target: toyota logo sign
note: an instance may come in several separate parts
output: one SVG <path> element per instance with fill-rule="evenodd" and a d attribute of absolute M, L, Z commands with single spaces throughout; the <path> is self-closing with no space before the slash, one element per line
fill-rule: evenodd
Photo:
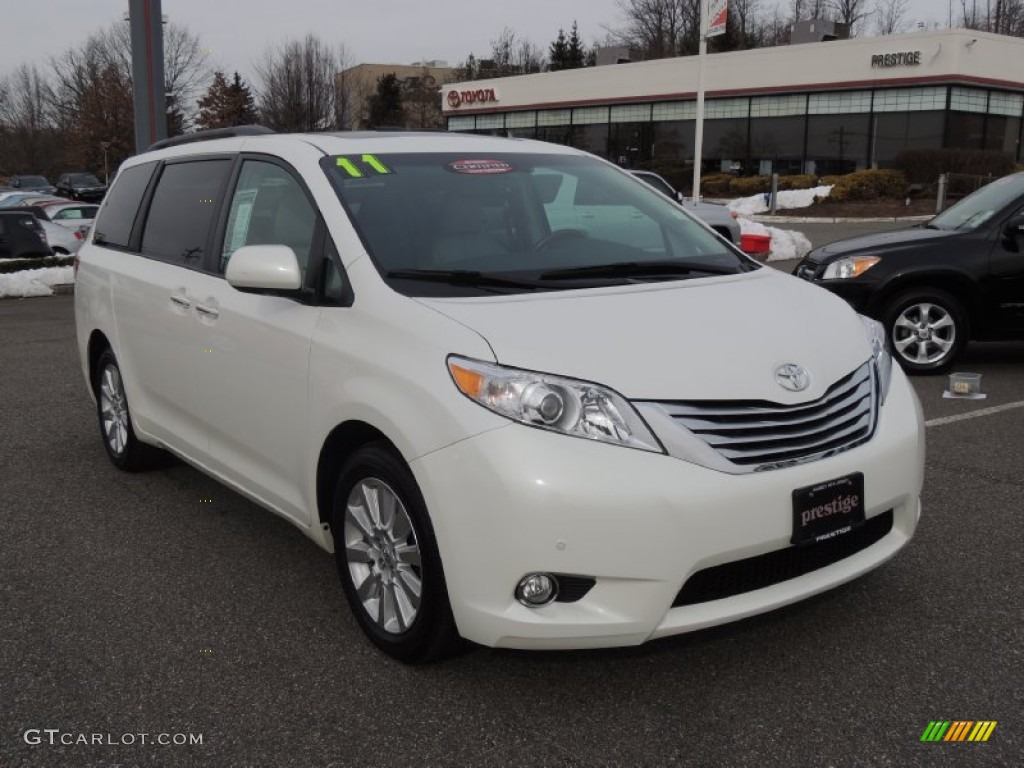
<path fill-rule="evenodd" d="M 459 91 L 453 90 L 449 91 L 446 96 L 446 100 L 449 107 L 453 109 L 458 108 L 463 105 L 470 104 L 494 102 L 498 102 L 498 96 L 494 88 L 479 88 L 481 89 L 465 90 Z"/>
<path fill-rule="evenodd" d="M 461 105 L 462 99 L 458 91 L 453 90 L 448 92 L 447 97 L 447 102 L 449 106 L 453 108 L 457 108 Z"/>

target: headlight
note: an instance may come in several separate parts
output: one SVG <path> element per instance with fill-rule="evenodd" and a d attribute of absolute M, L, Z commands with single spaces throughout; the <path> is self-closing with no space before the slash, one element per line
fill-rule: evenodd
<path fill-rule="evenodd" d="M 892 371 L 892 358 L 887 347 L 885 330 L 881 323 L 865 316 L 859 315 L 868 337 L 872 350 L 872 360 L 878 375 L 880 396 L 880 402 L 884 404 L 890 384 Z"/>
<path fill-rule="evenodd" d="M 451 355 L 448 360 L 448 367 L 455 384 L 462 393 L 480 405 L 511 420 L 568 435 L 650 451 L 663 452 L 662 447 L 631 404 L 612 390 L 597 384 L 546 374 L 505 367 Z"/>
<path fill-rule="evenodd" d="M 880 257 L 872 256 L 860 256 L 843 258 L 829 264 L 823 274 L 823 279 L 844 279 L 858 277 L 880 261 Z"/>

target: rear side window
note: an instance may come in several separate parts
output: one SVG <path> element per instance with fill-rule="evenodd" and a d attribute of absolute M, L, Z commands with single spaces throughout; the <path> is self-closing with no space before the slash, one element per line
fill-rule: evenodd
<path fill-rule="evenodd" d="M 142 199 L 156 165 L 155 163 L 147 163 L 124 169 L 119 173 L 109 193 L 96 227 L 95 242 L 99 244 L 128 248 L 133 226 Z"/>
<path fill-rule="evenodd" d="M 165 166 L 157 184 L 146 222 L 141 248 L 145 255 L 186 266 L 198 268 L 203 264 L 211 225 L 217 206 L 217 197 L 221 192 L 233 162 L 228 159 L 176 163 Z"/>

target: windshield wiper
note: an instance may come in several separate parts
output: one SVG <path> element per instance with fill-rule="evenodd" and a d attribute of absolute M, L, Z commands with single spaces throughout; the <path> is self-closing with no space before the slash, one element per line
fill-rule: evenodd
<path fill-rule="evenodd" d="M 639 277 L 647 277 L 651 278 L 668 277 L 698 273 L 717 275 L 725 275 L 736 274 L 740 269 L 708 264 L 678 260 L 663 261 L 624 262 L 559 269 L 542 272 L 538 277 L 542 280 L 559 280 L 596 277 L 620 278 Z"/>
<path fill-rule="evenodd" d="M 496 287 L 538 289 L 546 289 L 550 287 L 533 280 L 497 276 L 472 270 L 438 270 L 416 269 L 400 269 L 387 271 L 384 275 L 388 278 L 413 280 L 444 283 L 463 286 L 480 287 Z"/>

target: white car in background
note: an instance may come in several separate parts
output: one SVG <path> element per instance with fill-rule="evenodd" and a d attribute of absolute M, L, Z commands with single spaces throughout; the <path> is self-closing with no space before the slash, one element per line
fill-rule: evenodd
<path fill-rule="evenodd" d="M 83 228 L 88 229 L 93 223 L 96 213 L 100 207 L 96 204 L 92 204 L 61 200 L 41 204 L 51 221 L 64 227 L 76 230 Z"/>
<path fill-rule="evenodd" d="M 78 348 L 105 450 L 115 467 L 138 470 L 156 448 L 168 450 L 288 520 L 335 556 L 345 595 L 361 629 L 383 651 L 407 662 L 437 658 L 458 648 L 460 637 L 489 646 L 546 649 L 632 645 L 761 613 L 827 590 L 877 567 L 909 542 L 919 519 L 925 443 L 920 405 L 901 368 L 892 365 L 880 324 L 858 315 L 840 297 L 749 259 L 648 186 L 587 153 L 549 143 L 452 134 L 378 133 L 234 136 L 233 129 L 172 139 L 124 162 L 80 257 L 75 294 Z M 889 581 L 867 584 L 884 613 Z"/>

